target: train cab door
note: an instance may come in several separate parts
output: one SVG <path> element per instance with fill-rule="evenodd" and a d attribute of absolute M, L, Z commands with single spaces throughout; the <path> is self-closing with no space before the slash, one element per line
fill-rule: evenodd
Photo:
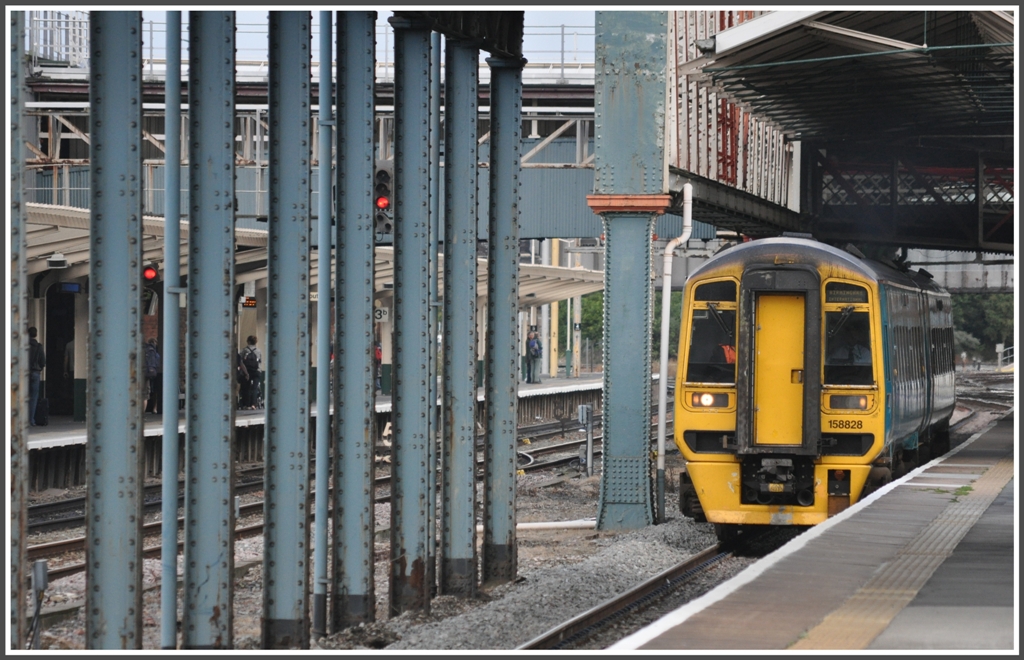
<path fill-rule="evenodd" d="M 737 394 L 736 449 L 739 454 L 779 454 L 811 456 L 817 453 L 820 436 L 821 307 L 820 280 L 814 266 L 781 261 L 775 265 L 755 264 L 748 268 L 742 277 L 740 291 L 740 333 L 737 343 Z"/>
<path fill-rule="evenodd" d="M 753 378 L 754 382 L 753 445 L 800 445 L 803 438 L 803 410 L 805 379 L 804 339 L 805 315 L 805 296 L 801 293 L 760 293 L 756 296 L 753 345 Z"/>

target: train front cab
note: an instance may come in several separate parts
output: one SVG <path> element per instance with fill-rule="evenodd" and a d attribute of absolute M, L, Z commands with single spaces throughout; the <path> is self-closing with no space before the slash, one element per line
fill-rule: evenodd
<path fill-rule="evenodd" d="M 720 531 L 742 525 L 814 525 L 858 501 L 884 443 L 884 389 L 878 386 L 882 372 L 881 333 L 876 284 L 854 270 L 794 263 L 749 265 L 738 262 L 731 267 L 725 264 L 691 280 L 686 287 L 676 391 L 676 443 L 688 463 L 680 483 L 680 506 L 684 514 L 717 524 Z M 721 346 L 733 344 L 735 359 L 731 364 Z"/>

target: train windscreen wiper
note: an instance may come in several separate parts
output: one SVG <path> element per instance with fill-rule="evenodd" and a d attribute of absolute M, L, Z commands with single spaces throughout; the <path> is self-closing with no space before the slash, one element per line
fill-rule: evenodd
<path fill-rule="evenodd" d="M 708 303 L 707 307 L 713 312 L 714 318 L 730 339 L 733 339 L 733 331 L 727 324 L 722 317 L 721 313 L 717 309 L 714 303 Z"/>
<path fill-rule="evenodd" d="M 855 308 L 851 305 L 843 308 L 841 317 L 839 319 L 833 327 L 828 333 L 828 338 L 832 338 L 839 331 L 849 318 Z"/>

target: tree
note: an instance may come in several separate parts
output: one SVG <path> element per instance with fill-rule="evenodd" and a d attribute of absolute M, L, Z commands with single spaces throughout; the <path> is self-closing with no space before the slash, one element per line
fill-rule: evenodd
<path fill-rule="evenodd" d="M 677 357 L 682 309 L 682 291 L 671 291 L 668 355 L 671 359 Z M 655 297 L 654 308 L 652 316 L 652 360 L 660 360 L 662 291 L 655 291 Z"/>
<path fill-rule="evenodd" d="M 603 337 L 603 290 L 581 296 L 581 341 L 591 340 L 594 344 L 600 344 Z M 566 317 L 568 305 L 561 301 L 558 308 L 559 345 L 558 350 L 562 352 L 568 349 L 568 339 L 566 335 L 566 328 L 567 322 Z"/>
<path fill-rule="evenodd" d="M 979 350 L 988 355 L 994 354 L 994 348 L 997 343 L 1007 344 L 1013 340 L 1015 323 L 1014 312 L 1014 303 L 1012 294 L 996 293 L 964 293 L 952 295 L 954 327 L 979 341 L 979 346 L 973 350 Z"/>

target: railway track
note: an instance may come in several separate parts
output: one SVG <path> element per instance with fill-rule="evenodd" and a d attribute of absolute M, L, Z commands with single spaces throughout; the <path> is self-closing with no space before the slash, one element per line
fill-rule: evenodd
<path fill-rule="evenodd" d="M 733 540 L 711 546 L 643 582 L 560 624 L 520 646 L 515 650 L 564 650 L 604 648 L 610 639 L 620 639 L 649 623 L 650 616 L 644 616 L 648 610 L 657 609 L 660 615 L 663 605 L 675 608 L 696 596 L 691 591 L 689 595 L 681 593 L 694 582 L 702 582 L 699 593 L 706 591 L 716 580 L 707 576 L 724 563 L 743 558 L 763 556 L 776 549 L 799 533 L 796 529 L 770 529 L 749 531 Z"/>
<path fill-rule="evenodd" d="M 29 507 L 29 533 L 37 533 L 84 524 L 85 496 L 36 504 Z M 575 429 L 567 418 L 553 422 L 521 427 L 519 434 L 520 440 L 533 440 L 565 434 Z M 236 493 L 249 492 L 263 489 L 262 475 L 264 466 L 260 465 L 236 469 Z M 144 493 L 144 513 L 159 512 L 161 505 L 162 485 L 158 483 L 146 485 Z M 377 478 L 376 485 L 389 483 L 389 477 Z M 379 454 L 389 451 L 389 447 L 381 445 L 376 448 Z M 527 450 L 531 453 L 544 452 L 544 447 Z M 595 415 L 595 428 L 600 426 L 600 415 Z M 183 480 L 179 479 L 179 493 L 184 489 Z M 482 446 L 483 435 L 477 441 Z M 179 503 L 184 495 L 179 494 Z"/>
<path fill-rule="evenodd" d="M 84 535 L 31 545 L 28 549 L 29 561 L 58 557 L 84 552 L 86 539 Z M 540 471 L 569 465 L 580 458 L 578 454 L 571 454 L 520 467 L 524 471 Z M 85 571 L 85 562 L 76 562 L 49 568 L 50 579 L 57 579 Z M 544 454 L 570 451 L 586 443 L 585 439 L 534 448 L 534 452 Z M 263 514 L 263 500 L 239 504 L 238 520 Z M 259 523 L 235 528 L 234 537 L 241 538 L 258 535 L 263 532 L 263 523 Z M 142 524 L 142 538 L 157 536 L 162 533 L 162 522 L 156 522 Z M 160 557 L 161 545 L 157 544 L 143 548 L 143 557 Z M 236 487 L 236 492 L 242 487 L 250 491 L 263 489 L 262 479 Z M 390 485 L 391 475 L 386 475 L 374 479 L 375 488 Z M 375 495 L 374 502 L 390 502 L 390 493 Z M 147 507 L 160 508 L 160 500 L 147 503 Z M 254 474 L 262 468 L 251 468 L 246 470 L 246 474 Z M 184 518 L 178 517 L 178 530 L 184 526 Z M 600 436 L 594 436 L 595 447 L 600 444 Z M 593 454 L 598 457 L 602 452 L 596 447 Z M 179 552 L 183 544 L 179 540 L 178 544 Z M 482 460 L 477 461 L 482 468 Z M 159 490 L 160 485 L 152 486 Z M 84 523 L 84 516 L 79 517 Z M 63 523 L 67 526 L 67 519 Z"/>
<path fill-rule="evenodd" d="M 664 596 L 695 575 L 731 555 L 731 550 L 720 544 L 714 545 L 623 593 L 615 596 L 595 607 L 553 628 L 516 649 L 521 650 L 561 650 L 568 649 L 593 635 L 604 627 L 655 600 Z"/>

